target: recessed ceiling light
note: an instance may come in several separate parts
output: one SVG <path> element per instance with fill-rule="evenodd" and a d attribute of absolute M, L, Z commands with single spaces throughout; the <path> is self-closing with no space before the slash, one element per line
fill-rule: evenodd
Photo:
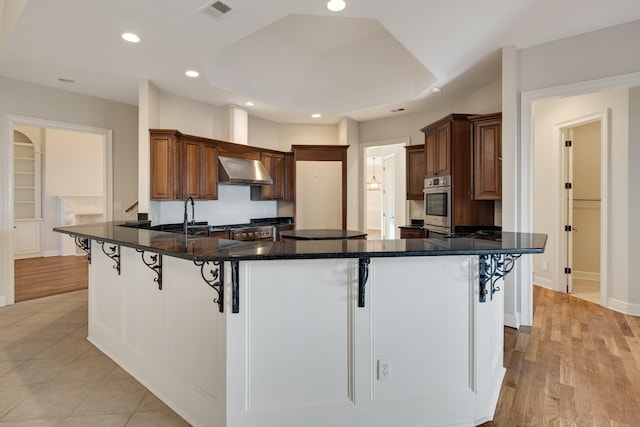
<path fill-rule="evenodd" d="M 190 77 L 194 78 L 199 76 L 199 72 L 198 72 L 194 70 L 189 70 L 184 73 L 189 77 Z"/>
<path fill-rule="evenodd" d="M 65 78 L 58 78 L 58 81 L 65 83 L 74 83 L 75 81 L 71 79 Z"/>
<path fill-rule="evenodd" d="M 127 41 L 133 43 L 137 43 L 141 40 L 140 39 L 136 34 L 130 33 L 124 33 L 123 35 L 122 33 L 122 38 Z"/>
<path fill-rule="evenodd" d="M 310 117 L 314 118 L 318 118 L 322 117 L 321 114 L 317 113 L 315 113 Z"/>
<path fill-rule="evenodd" d="M 247 106 L 252 107 L 250 106 L 255 106 L 255 103 L 251 101 L 248 101 L 244 104 Z"/>
<path fill-rule="evenodd" d="M 331 11 L 336 12 L 342 11 L 346 6 L 344 0 L 330 0 L 327 4 L 327 8 Z"/>
<path fill-rule="evenodd" d="M 442 91 L 442 88 L 440 87 L 435 87 L 431 89 L 432 93 L 438 93 Z"/>

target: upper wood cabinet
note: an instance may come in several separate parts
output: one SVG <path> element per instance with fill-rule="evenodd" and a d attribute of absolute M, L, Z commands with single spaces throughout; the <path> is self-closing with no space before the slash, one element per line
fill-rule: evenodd
<path fill-rule="evenodd" d="M 179 148 L 179 143 L 180 133 L 174 130 L 151 130 L 150 139 L 150 196 L 151 200 L 177 200 L 182 199 L 182 189 L 179 182 L 180 174 L 180 162 L 181 154 Z"/>
<path fill-rule="evenodd" d="M 424 195 L 423 191 L 426 172 L 425 155 L 425 144 L 418 145 L 413 145 L 405 146 L 406 152 L 406 200 L 424 200 Z"/>
<path fill-rule="evenodd" d="M 183 135 L 175 130 L 164 130 L 150 129 L 150 200 L 182 200 L 190 195 L 196 199 L 205 200 L 216 200 L 218 196 L 218 149 L 215 141 L 202 138 Z"/>
<path fill-rule="evenodd" d="M 262 152 L 261 157 L 261 161 L 270 175 L 273 181 L 272 185 L 253 186 L 251 189 L 251 200 L 285 200 L 285 155 L 282 153 L 266 152 Z"/>
<path fill-rule="evenodd" d="M 468 144 L 469 140 L 469 136 L 464 134 L 469 128 L 468 115 L 462 114 L 451 114 L 438 121 L 431 124 L 421 129 L 425 134 L 425 177 L 428 178 L 438 176 L 444 176 L 452 174 L 451 164 L 452 154 L 455 145 L 466 142 Z"/>
<path fill-rule="evenodd" d="M 492 114 L 470 116 L 469 119 L 473 125 L 473 197 L 477 200 L 500 200 L 502 191 L 502 169 L 501 138 L 501 113 L 494 113 Z"/>
<path fill-rule="evenodd" d="M 183 137 L 181 143 L 182 147 L 181 166 L 182 190 L 182 199 L 191 196 L 195 199 L 206 200 L 217 200 L 218 196 L 218 163 L 217 146 L 211 142 L 196 139 L 189 137 Z"/>

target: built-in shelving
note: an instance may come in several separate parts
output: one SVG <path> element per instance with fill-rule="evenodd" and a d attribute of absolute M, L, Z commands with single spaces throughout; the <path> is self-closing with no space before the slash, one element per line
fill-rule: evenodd
<path fill-rule="evenodd" d="M 39 149 L 26 137 L 22 134 L 17 132 L 14 136 L 14 181 L 13 185 L 14 193 L 14 219 L 18 220 L 33 219 L 37 219 L 41 217 L 40 189 L 41 175 L 40 171 L 41 167 L 41 154 Z"/>

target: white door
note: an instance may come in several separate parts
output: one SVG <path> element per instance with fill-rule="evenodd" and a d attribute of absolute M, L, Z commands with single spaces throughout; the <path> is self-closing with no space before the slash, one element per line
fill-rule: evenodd
<path fill-rule="evenodd" d="M 342 229 L 342 163 L 333 161 L 297 161 L 296 166 L 296 214 L 295 221 L 297 230 L 310 229 Z"/>
<path fill-rule="evenodd" d="M 383 158 L 382 200 L 382 221 L 383 225 L 382 236 L 383 239 L 395 239 L 396 222 L 395 215 L 395 155 L 393 154 Z"/>

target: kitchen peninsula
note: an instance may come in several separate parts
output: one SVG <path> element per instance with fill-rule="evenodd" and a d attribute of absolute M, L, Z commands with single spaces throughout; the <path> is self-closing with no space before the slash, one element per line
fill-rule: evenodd
<path fill-rule="evenodd" d="M 55 228 L 59 232 L 71 235 L 89 257 L 89 340 L 194 426 L 234 427 L 303 426 L 423 427 L 433 425 L 477 425 L 492 419 L 505 370 L 502 365 L 503 329 L 502 277 L 510 270 L 519 255 L 544 252 L 546 235 L 504 232 L 490 240 L 460 237 L 448 239 L 266 241 L 248 242 L 202 237 L 127 227 L 123 223 L 111 222 Z"/>

